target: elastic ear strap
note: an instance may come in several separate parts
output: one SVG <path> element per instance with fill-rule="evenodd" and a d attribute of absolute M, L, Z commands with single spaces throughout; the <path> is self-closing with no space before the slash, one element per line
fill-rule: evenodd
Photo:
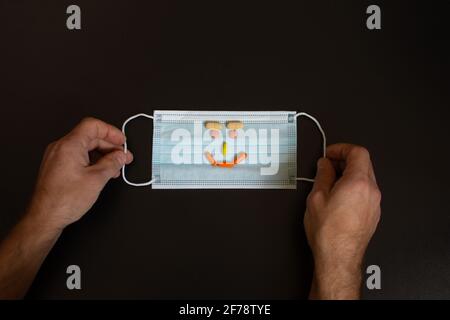
<path fill-rule="evenodd" d="M 304 112 L 299 112 L 294 116 L 295 118 L 296 119 L 301 116 L 307 117 L 308 118 L 314 122 L 320 132 L 322 136 L 323 144 L 323 157 L 326 158 L 326 137 L 325 133 L 320 124 L 318 120 L 312 116 Z M 297 177 L 296 180 L 301 181 L 315 182 L 314 181 L 314 179 L 301 177 Z"/>
<path fill-rule="evenodd" d="M 125 183 L 129 185 L 138 187 L 151 185 L 157 179 L 152 179 L 149 181 L 141 183 L 135 183 L 131 182 L 126 178 L 125 165 L 122 168 L 122 177 Z M 125 131 L 126 125 L 131 121 L 139 117 L 145 117 L 154 120 L 154 117 L 150 115 L 142 113 L 140 113 L 130 117 L 126 120 L 125 121 L 122 126 L 122 131 L 126 137 Z M 127 153 L 127 142 L 125 139 L 124 148 L 124 153 Z"/>

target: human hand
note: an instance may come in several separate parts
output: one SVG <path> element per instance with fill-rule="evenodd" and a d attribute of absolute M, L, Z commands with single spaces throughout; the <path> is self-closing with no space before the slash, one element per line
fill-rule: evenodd
<path fill-rule="evenodd" d="M 361 266 L 366 248 L 377 226 L 381 212 L 380 208 L 381 194 L 378 188 L 368 150 L 358 146 L 347 144 L 335 144 L 327 148 L 327 157 L 319 160 L 316 178 L 313 188 L 308 197 L 304 222 L 307 238 L 313 254 L 315 266 L 314 275 L 310 298 L 333 299 L 344 299 L 359 298 L 361 278 Z M 337 177 L 337 173 L 342 173 L 341 177 Z"/>
<path fill-rule="evenodd" d="M 125 137 L 119 129 L 102 121 L 92 118 L 86 118 L 64 137 L 50 144 L 47 148 L 42 161 L 35 190 L 29 209 L 29 214 L 38 215 L 40 222 L 57 229 L 62 229 L 81 218 L 93 205 L 107 182 L 111 179 L 120 176 L 120 170 L 122 166 L 131 162 L 133 158 L 130 152 L 124 153 L 122 146 L 125 141 Z M 101 157 L 95 162 L 94 152 L 100 153 Z"/>

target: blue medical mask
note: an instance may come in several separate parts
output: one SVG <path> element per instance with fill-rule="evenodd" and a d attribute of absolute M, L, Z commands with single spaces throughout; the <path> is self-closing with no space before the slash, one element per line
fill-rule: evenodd
<path fill-rule="evenodd" d="M 310 178 L 297 178 L 297 118 L 304 115 L 314 121 L 322 135 L 324 157 L 326 144 L 325 135 L 318 121 L 308 114 L 285 111 L 238 112 L 232 111 L 155 111 L 153 116 L 140 114 L 131 117 L 124 122 L 122 129 L 124 133 L 128 122 L 139 117 L 146 117 L 154 120 L 153 138 L 152 177 L 149 181 L 141 183 L 133 183 L 126 178 L 125 165 L 122 169 L 122 177 L 127 184 L 134 186 L 145 186 L 150 185 L 155 189 L 246 189 L 296 189 L 298 180 L 314 181 Z M 125 153 L 128 148 L 125 143 Z"/>

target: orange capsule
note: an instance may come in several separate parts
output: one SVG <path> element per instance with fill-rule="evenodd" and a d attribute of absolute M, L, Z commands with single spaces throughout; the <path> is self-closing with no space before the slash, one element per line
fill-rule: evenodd
<path fill-rule="evenodd" d="M 244 152 L 242 152 L 238 154 L 235 158 L 234 163 L 237 164 L 243 161 L 247 158 L 247 154 Z"/>
<path fill-rule="evenodd" d="M 231 168 L 235 166 L 235 163 L 224 162 L 222 163 L 216 163 L 215 165 L 219 167 L 226 168 Z"/>
<path fill-rule="evenodd" d="M 211 153 L 207 151 L 205 152 L 205 156 L 210 163 L 210 164 L 214 166 L 215 164 L 216 166 L 216 162 L 213 157 Z"/>

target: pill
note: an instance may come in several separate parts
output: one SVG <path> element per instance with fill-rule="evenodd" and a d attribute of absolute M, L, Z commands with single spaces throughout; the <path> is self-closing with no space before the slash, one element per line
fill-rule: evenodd
<path fill-rule="evenodd" d="M 229 137 L 232 139 L 236 139 L 238 135 L 238 132 L 235 130 L 230 130 L 229 133 Z"/>
<path fill-rule="evenodd" d="M 207 129 L 216 130 L 221 130 L 223 128 L 222 124 L 216 121 L 207 121 L 206 123 L 205 121 L 205 126 Z"/>
<path fill-rule="evenodd" d="M 247 154 L 244 152 L 242 152 L 238 154 L 235 158 L 235 159 L 234 163 L 237 164 L 241 162 L 247 158 Z"/>
<path fill-rule="evenodd" d="M 231 163 L 226 162 L 222 163 L 216 163 L 215 166 L 226 168 L 231 168 L 235 166 L 235 163 Z"/>
<path fill-rule="evenodd" d="M 222 151 L 222 153 L 225 157 L 227 153 L 227 143 L 225 142 L 223 142 Z"/>
<path fill-rule="evenodd" d="M 212 165 L 216 165 L 216 162 L 213 157 L 211 153 L 207 151 L 205 152 L 205 156 L 210 163 Z"/>
<path fill-rule="evenodd" d="M 228 121 L 226 125 L 227 128 L 231 130 L 233 130 L 242 129 L 244 126 L 242 122 L 240 121 Z"/>
<path fill-rule="evenodd" d="M 220 131 L 212 129 L 211 131 L 210 129 L 210 136 L 214 139 L 216 139 L 220 137 Z"/>

